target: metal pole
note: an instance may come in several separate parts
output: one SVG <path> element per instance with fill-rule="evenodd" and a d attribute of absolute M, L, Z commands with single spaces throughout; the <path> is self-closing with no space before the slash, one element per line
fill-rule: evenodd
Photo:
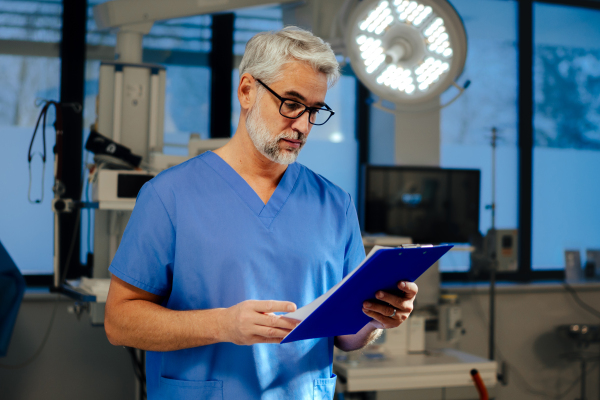
<path fill-rule="evenodd" d="M 490 231 L 488 234 L 488 245 L 492 246 L 490 269 L 490 288 L 489 311 L 490 315 L 489 328 L 489 359 L 494 361 L 495 345 L 495 288 L 496 282 L 497 256 L 495 247 L 497 242 L 495 226 L 496 191 L 496 157 L 497 135 L 497 130 L 494 126 L 492 129 L 492 139 L 491 143 L 492 147 L 492 200 L 491 207 L 492 223 Z"/>
<path fill-rule="evenodd" d="M 494 126 L 492 129 L 492 143 L 491 141 L 492 149 L 492 200 L 491 209 L 492 223 L 491 227 L 495 230 L 495 219 L 496 197 L 496 158 L 497 136 L 497 130 Z"/>
<path fill-rule="evenodd" d="M 493 265 L 490 272 L 490 309 L 489 340 L 489 359 L 494 361 L 495 333 L 495 292 L 496 270 L 495 265 Z"/>
<path fill-rule="evenodd" d="M 581 360 L 581 396 L 579 400 L 586 400 L 586 361 L 585 356 L 584 354 Z"/>

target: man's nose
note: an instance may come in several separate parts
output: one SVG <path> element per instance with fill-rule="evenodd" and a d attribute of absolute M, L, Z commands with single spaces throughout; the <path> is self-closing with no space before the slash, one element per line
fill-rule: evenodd
<path fill-rule="evenodd" d="M 293 129 L 303 133 L 306 135 L 308 135 L 310 131 L 312 126 L 309 122 L 310 114 L 308 110 L 302 114 L 299 118 L 295 119 L 292 125 Z"/>

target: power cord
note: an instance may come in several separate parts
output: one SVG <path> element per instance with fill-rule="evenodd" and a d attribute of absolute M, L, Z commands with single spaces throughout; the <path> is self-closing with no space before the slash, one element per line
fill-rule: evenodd
<path fill-rule="evenodd" d="M 7 369 L 21 369 L 31 364 L 42 352 L 45 347 L 54 323 L 60 296 L 58 293 L 55 298 L 51 319 L 50 320 L 43 339 L 40 345 L 34 354 L 29 359 L 22 363 L 13 365 L 0 364 L 0 368 Z M 67 274 L 74 249 L 80 220 L 81 211 L 78 208 L 75 227 L 66 261 L 67 262 L 66 267 L 60 282 L 63 283 Z"/>
<path fill-rule="evenodd" d="M 139 382 L 141 387 L 143 399 L 147 399 L 146 382 L 146 375 L 144 371 L 144 368 L 142 360 L 138 358 L 135 349 L 130 347 L 124 347 L 128 352 L 131 358 L 135 375 Z"/>
<path fill-rule="evenodd" d="M 580 376 L 573 381 L 567 388 L 560 393 L 555 395 L 552 395 L 534 388 L 531 386 L 517 368 L 511 363 L 511 369 L 521 382 L 516 385 L 520 387 L 520 389 L 534 395 L 541 396 L 545 398 L 552 398 L 556 400 L 560 400 L 569 394 L 576 386 L 580 384 L 582 377 Z M 594 366 L 586 371 L 586 376 L 595 370 L 600 364 L 596 363 Z M 499 350 L 496 350 L 502 359 L 506 360 Z"/>
<path fill-rule="evenodd" d="M 57 293 L 54 303 L 52 314 L 41 344 L 33 355 L 27 360 L 21 363 L 12 365 L 0 364 L 0 368 L 3 369 L 14 370 L 23 368 L 28 366 L 40 355 L 44 348 L 46 344 L 48 339 L 54 322 L 59 301 L 58 300 L 59 296 Z"/>
<path fill-rule="evenodd" d="M 581 382 L 581 375 L 577 378 L 561 393 L 554 395 L 535 388 L 529 384 L 522 374 L 511 361 L 510 363 L 496 344 L 495 349 L 500 359 L 510 365 L 510 370 L 519 378 L 516 382 L 518 387 L 522 390 L 531 394 L 544 397 L 545 398 L 559 400 L 563 398 Z M 479 301 L 474 301 L 476 305 L 475 309 L 479 317 L 487 328 L 487 319 L 483 311 Z M 600 363 L 597 363 L 587 371 L 586 376 L 600 366 Z M 474 297 L 479 294 L 477 291 L 477 286 L 474 285 L 471 294 Z"/>
<path fill-rule="evenodd" d="M 593 315 L 598 318 L 600 318 L 600 311 L 594 308 L 588 304 L 586 303 L 580 298 L 575 289 L 566 282 L 563 283 L 563 284 L 565 288 L 571 295 L 577 304 L 583 309 L 587 311 Z"/>
<path fill-rule="evenodd" d="M 59 302 L 60 296 L 58 293 L 55 298 L 51 319 L 50 320 L 43 339 L 40 345 L 34 354 L 27 360 L 21 363 L 12 365 L 0 364 L 0 369 L 9 369 L 14 370 L 26 367 L 32 363 L 42 352 L 46 345 L 55 320 L 57 310 Z M 66 278 L 75 245 L 77 235 L 80 225 L 81 209 L 77 207 L 77 215 L 68 254 L 67 254 L 65 270 L 59 282 L 62 286 Z M 79 198 L 81 198 L 83 189 L 83 179 L 81 185 L 82 190 L 81 190 Z"/>

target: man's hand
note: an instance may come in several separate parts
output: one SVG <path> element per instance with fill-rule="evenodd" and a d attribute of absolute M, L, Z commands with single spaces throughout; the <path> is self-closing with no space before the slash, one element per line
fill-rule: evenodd
<path fill-rule="evenodd" d="M 292 312 L 296 310 L 296 304 L 289 302 L 268 300 L 270 301 L 247 300 L 229 308 L 223 310 L 219 323 L 224 341 L 234 343 L 238 345 L 249 345 L 257 343 L 280 343 L 283 338 L 293 329 L 298 325 L 300 321 L 272 314 L 276 312 Z"/>
<path fill-rule="evenodd" d="M 418 290 L 417 284 L 411 282 L 400 281 L 397 286 L 402 293 L 400 296 L 382 291 L 376 292 L 376 298 L 381 302 L 376 302 L 367 300 L 363 304 L 363 312 L 374 319 L 369 323 L 378 329 L 388 329 L 397 327 L 408 318 L 413 309 L 414 300 Z M 387 304 L 379 303 L 383 302 Z"/>

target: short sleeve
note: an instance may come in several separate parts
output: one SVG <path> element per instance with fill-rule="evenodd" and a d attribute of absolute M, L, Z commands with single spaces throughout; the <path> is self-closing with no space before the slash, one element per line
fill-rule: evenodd
<path fill-rule="evenodd" d="M 151 182 L 145 184 L 140 191 L 133 211 L 123 235 L 121 242 L 109 269 L 112 274 L 130 284 L 148 292 L 162 296 L 167 295 L 171 289 L 175 242 L 175 230 L 168 212 Z"/>
<path fill-rule="evenodd" d="M 355 204 L 349 195 L 350 199 L 346 214 L 346 218 L 347 238 L 345 250 L 344 267 L 343 273 L 344 277 L 350 272 L 360 265 L 360 263 L 365 259 L 365 252 Z"/>

